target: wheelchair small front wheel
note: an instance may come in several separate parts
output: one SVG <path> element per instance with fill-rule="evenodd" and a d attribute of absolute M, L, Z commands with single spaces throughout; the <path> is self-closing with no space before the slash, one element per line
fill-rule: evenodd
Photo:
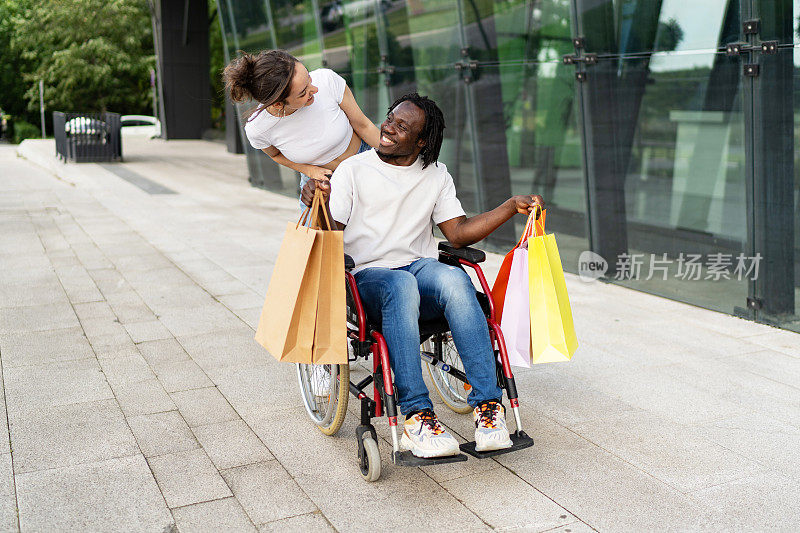
<path fill-rule="evenodd" d="M 334 435 L 341 427 L 346 415 L 349 396 L 349 364 L 327 364 L 323 365 L 303 364 L 297 364 L 297 375 L 301 395 L 307 414 L 324 435 Z"/>
<path fill-rule="evenodd" d="M 471 387 L 466 383 L 453 376 L 439 367 L 426 362 L 425 363 L 436 391 L 444 403 L 452 410 L 457 413 L 463 414 L 471 412 L 473 408 L 466 402 Z M 444 363 L 457 370 L 464 371 L 464 367 L 452 337 L 449 333 L 435 335 L 423 343 L 423 350 L 434 354 Z"/>
<path fill-rule="evenodd" d="M 362 476 L 366 481 L 373 482 L 379 479 L 381 472 L 381 461 L 377 442 L 367 433 L 365 433 L 360 444 L 359 456 L 360 462 L 360 468 Z"/>

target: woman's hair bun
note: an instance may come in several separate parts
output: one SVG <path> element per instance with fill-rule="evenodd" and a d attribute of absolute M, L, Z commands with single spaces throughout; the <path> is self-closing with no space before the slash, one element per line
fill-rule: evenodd
<path fill-rule="evenodd" d="M 240 102 L 252 98 L 252 89 L 255 78 L 256 57 L 251 54 L 240 51 L 241 56 L 231 61 L 225 68 L 223 72 L 223 78 L 232 100 L 235 102 Z"/>
<path fill-rule="evenodd" d="M 249 113 L 248 117 L 255 111 L 280 102 L 285 102 L 291 91 L 291 81 L 295 72 L 295 67 L 299 62 L 296 58 L 284 50 L 267 50 L 255 55 L 240 51 L 241 55 L 232 61 L 223 71 L 223 80 L 232 100 L 236 102 L 240 102 L 252 99 L 260 104 Z"/>

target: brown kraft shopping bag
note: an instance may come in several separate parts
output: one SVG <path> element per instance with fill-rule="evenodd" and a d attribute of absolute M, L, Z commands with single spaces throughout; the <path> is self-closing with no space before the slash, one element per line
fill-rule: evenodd
<path fill-rule="evenodd" d="M 314 216 L 319 203 L 315 197 L 315 205 L 305 211 L 298 223 L 289 222 L 281 246 L 268 286 L 264 304 L 254 339 L 265 348 L 279 361 L 311 363 L 319 284 L 320 262 L 322 256 L 320 230 L 300 225 L 309 216 Z"/>
<path fill-rule="evenodd" d="M 335 231 L 324 202 L 320 202 L 320 212 L 324 215 L 328 229 L 321 230 L 318 238 L 322 243 L 322 252 L 313 353 L 313 364 L 348 364 L 346 328 L 346 302 L 343 243 L 343 231 Z"/>

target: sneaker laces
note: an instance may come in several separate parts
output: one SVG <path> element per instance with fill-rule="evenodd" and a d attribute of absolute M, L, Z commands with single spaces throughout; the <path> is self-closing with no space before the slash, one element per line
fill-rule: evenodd
<path fill-rule="evenodd" d="M 497 429 L 496 420 L 497 417 L 500 412 L 500 405 L 496 402 L 486 402 L 478 406 L 478 417 L 476 421 L 476 427 L 480 425 L 490 429 Z"/>
<path fill-rule="evenodd" d="M 429 409 L 426 409 L 418 413 L 418 416 L 423 426 L 427 426 L 430 430 L 433 435 L 438 435 L 444 433 L 444 429 L 433 411 Z"/>

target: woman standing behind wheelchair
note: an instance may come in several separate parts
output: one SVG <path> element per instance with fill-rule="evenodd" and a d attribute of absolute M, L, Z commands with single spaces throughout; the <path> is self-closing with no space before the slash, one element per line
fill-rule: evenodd
<path fill-rule="evenodd" d="M 259 104 L 246 119 L 245 131 L 251 146 L 261 150 L 277 163 L 301 173 L 300 190 L 309 178 L 327 179 L 344 159 L 377 146 L 379 142 L 379 129 L 363 113 L 343 78 L 330 69 L 322 68 L 309 72 L 299 60 L 283 50 L 270 50 L 254 55 L 243 53 L 225 68 L 223 76 L 233 101 L 238 102 L 253 99 Z"/>
<path fill-rule="evenodd" d="M 380 134 L 378 127 L 365 116 L 343 78 L 330 69 L 321 68 L 310 72 L 297 58 L 282 50 L 268 50 L 255 55 L 244 53 L 225 67 L 223 77 L 232 100 L 238 103 L 253 98 L 258 104 L 246 119 L 245 132 L 251 145 L 267 154 L 274 162 L 301 173 L 299 191 L 310 178 L 321 180 L 329 178 L 340 163 L 347 158 L 378 146 Z M 298 373 L 306 373 L 310 380 L 315 406 L 330 396 L 334 376 L 340 375 L 346 384 L 348 378 L 347 365 L 298 365 Z M 345 386 L 341 390 L 344 408 L 335 420 L 330 420 L 327 430 L 330 435 L 337 430 L 343 418 L 349 392 Z M 301 209 L 307 208 L 301 203 Z"/>

